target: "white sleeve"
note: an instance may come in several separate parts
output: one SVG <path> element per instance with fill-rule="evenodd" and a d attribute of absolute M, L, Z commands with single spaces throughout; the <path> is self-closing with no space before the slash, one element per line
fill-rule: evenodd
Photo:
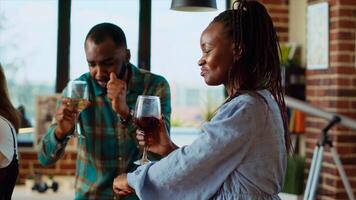
<path fill-rule="evenodd" d="M 9 125 L 4 119 L 0 118 L 0 152 L 3 156 L 0 157 L 0 168 L 2 168 L 6 167 L 11 163 L 14 153 L 13 139 L 11 129 Z"/>

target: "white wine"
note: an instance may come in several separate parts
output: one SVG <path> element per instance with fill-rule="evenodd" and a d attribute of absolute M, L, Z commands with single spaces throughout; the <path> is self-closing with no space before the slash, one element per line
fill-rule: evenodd
<path fill-rule="evenodd" d="M 80 112 L 86 108 L 89 104 L 89 101 L 85 99 L 70 99 L 70 102 L 69 100 L 68 105 L 78 110 L 78 112 Z"/>

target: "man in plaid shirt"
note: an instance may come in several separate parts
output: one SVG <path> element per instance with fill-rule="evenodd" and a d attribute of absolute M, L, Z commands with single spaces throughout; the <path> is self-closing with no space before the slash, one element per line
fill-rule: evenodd
<path fill-rule="evenodd" d="M 95 25 L 89 32 L 85 41 L 85 50 L 90 72 L 85 74 L 76 79 L 88 82 L 90 105 L 81 112 L 79 117 L 80 131 L 86 138 L 78 139 L 78 151 L 76 167 L 76 174 L 75 199 L 113 199 L 112 182 L 117 175 L 133 171 L 137 167 L 132 163 L 140 158 L 140 152 L 136 139 L 136 127 L 132 120 L 132 114 L 138 95 L 155 95 L 160 97 L 163 118 L 168 131 L 170 127 L 171 104 L 169 83 L 162 77 L 137 68 L 130 63 L 130 53 L 127 48 L 125 35 L 121 28 L 113 24 L 107 23 Z M 69 99 L 62 98 L 58 105 L 55 117 L 56 121 L 49 129 L 43 138 L 41 147 L 38 156 L 40 163 L 44 165 L 52 165 L 63 155 L 67 143 L 75 127 L 74 118 L 78 111 L 67 105 Z M 139 199 L 134 194 L 124 199 Z"/>

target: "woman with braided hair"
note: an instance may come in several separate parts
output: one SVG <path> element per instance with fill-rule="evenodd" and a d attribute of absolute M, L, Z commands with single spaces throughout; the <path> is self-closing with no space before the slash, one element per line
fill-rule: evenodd
<path fill-rule="evenodd" d="M 143 200 L 177 199 L 197 200 L 201 199 L 266 200 L 281 199 L 277 196 L 281 190 L 285 175 L 287 155 L 290 149 L 290 144 L 287 129 L 286 111 L 281 83 L 281 72 L 278 53 L 279 49 L 278 41 L 271 18 L 262 4 L 256 1 L 240 1 L 234 3 L 234 9 L 222 12 L 214 19 L 202 33 L 200 41 L 202 52 L 202 56 L 198 63 L 201 68 L 201 75 L 208 86 L 224 85 L 228 94 L 228 98 L 218 109 L 211 121 L 204 124 L 202 128 L 203 133 L 190 145 L 179 148 L 171 141 L 163 127 L 160 132 L 158 141 L 146 140 L 139 131 L 137 137 L 141 145 L 148 143 L 150 151 L 165 156 L 162 160 L 141 166 L 132 173 L 120 175 L 114 180 L 113 189 L 118 194 L 125 195 L 134 192 Z"/>

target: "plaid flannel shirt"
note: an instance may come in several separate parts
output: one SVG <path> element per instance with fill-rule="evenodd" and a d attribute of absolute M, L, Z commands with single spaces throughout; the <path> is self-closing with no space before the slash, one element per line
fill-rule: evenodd
<path fill-rule="evenodd" d="M 75 199 L 113 199 L 114 195 L 112 188 L 113 179 L 119 174 L 133 171 L 137 167 L 132 163 L 140 157 L 140 150 L 136 140 L 136 126 L 131 122 L 125 126 L 121 124 L 119 118 L 113 109 L 104 89 L 99 86 L 96 81 L 90 78 L 90 74 L 86 73 L 77 79 L 88 82 L 89 92 L 89 99 L 91 105 L 80 113 L 79 121 L 80 125 L 80 130 L 86 138 L 82 139 L 78 139 L 77 150 Z M 138 95 L 155 95 L 160 97 L 161 103 L 161 109 L 164 119 L 166 127 L 170 130 L 170 117 L 171 111 L 170 90 L 168 82 L 161 76 L 156 75 L 144 70 L 137 68 L 129 63 L 128 68 L 131 75 L 127 84 L 127 93 L 126 100 L 130 109 L 134 109 Z M 57 125 L 53 123 L 43 138 L 38 157 L 41 164 L 46 165 L 54 164 L 63 155 L 68 139 L 61 142 L 55 138 L 54 131 Z M 136 195 L 132 195 L 124 199 L 137 199 Z"/>

